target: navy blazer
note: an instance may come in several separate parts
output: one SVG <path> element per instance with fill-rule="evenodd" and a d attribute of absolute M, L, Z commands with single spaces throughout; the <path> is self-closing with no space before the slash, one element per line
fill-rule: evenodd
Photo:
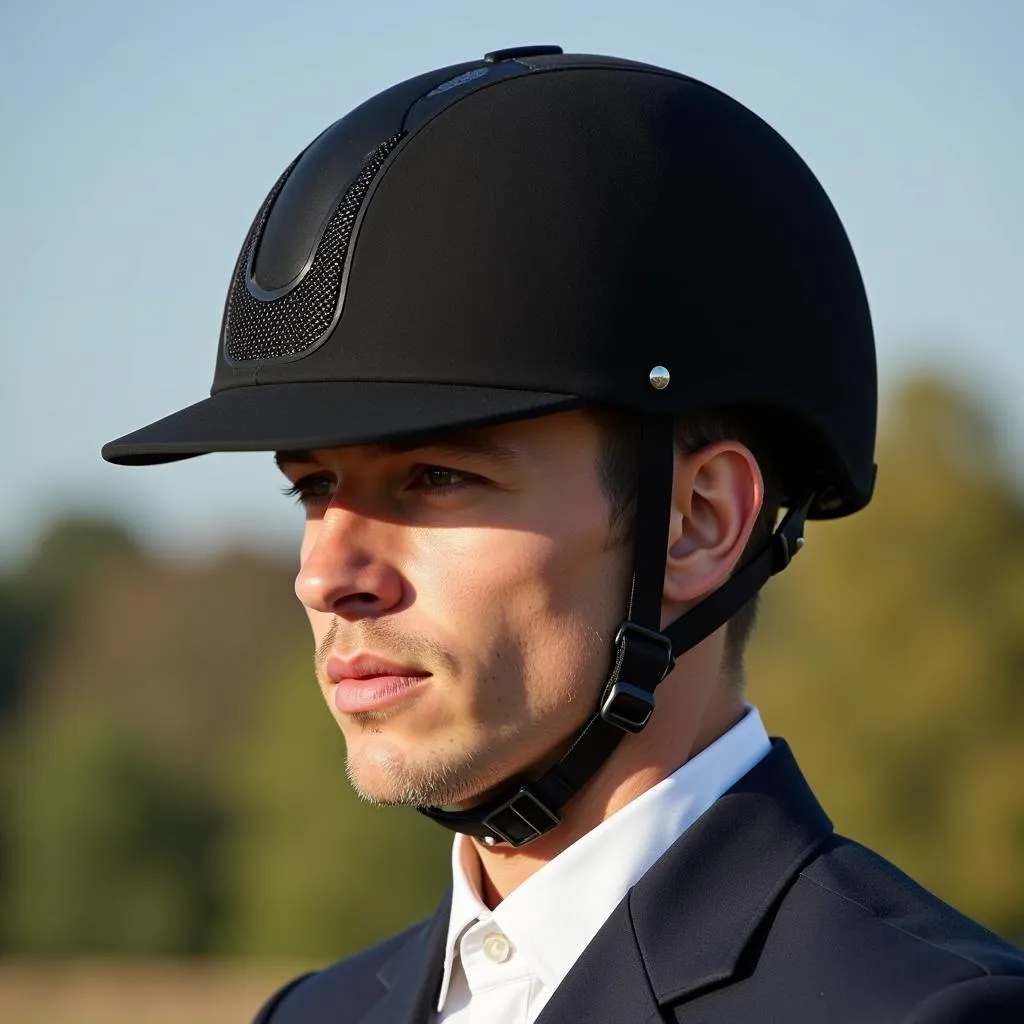
<path fill-rule="evenodd" d="M 771 752 L 686 831 L 626 895 L 550 998 L 536 1024 L 781 1024 L 791 1022 L 848 1024 L 1024 1024 L 1024 953 L 947 906 L 871 850 L 835 834 L 784 741 L 774 740 Z M 298 978 L 274 995 L 256 1017 L 258 1024 L 428 1024 L 440 983 L 449 907 L 447 898 L 431 919 L 327 969 Z"/>

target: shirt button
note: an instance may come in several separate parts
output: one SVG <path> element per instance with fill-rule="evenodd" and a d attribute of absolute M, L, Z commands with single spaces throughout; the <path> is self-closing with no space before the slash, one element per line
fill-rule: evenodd
<path fill-rule="evenodd" d="M 493 962 L 501 964 L 506 962 L 513 956 L 514 948 L 506 936 L 500 932 L 492 932 L 486 936 L 483 942 L 483 951 L 486 957 Z"/>

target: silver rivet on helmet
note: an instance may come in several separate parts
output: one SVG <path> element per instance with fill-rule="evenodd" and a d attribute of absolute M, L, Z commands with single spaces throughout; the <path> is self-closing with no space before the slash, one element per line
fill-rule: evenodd
<path fill-rule="evenodd" d="M 497 841 L 493 836 L 485 836 L 483 838 L 483 842 L 487 847 L 492 847 L 496 845 Z"/>
<path fill-rule="evenodd" d="M 670 384 L 670 374 L 667 368 L 661 365 L 657 365 L 651 369 L 649 376 L 651 386 L 657 390 L 664 390 Z"/>

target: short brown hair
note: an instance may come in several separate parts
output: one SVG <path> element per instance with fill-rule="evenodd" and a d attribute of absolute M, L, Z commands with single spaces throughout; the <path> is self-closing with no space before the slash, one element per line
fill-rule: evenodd
<path fill-rule="evenodd" d="M 677 419 L 675 426 L 676 447 L 681 453 L 688 454 L 721 440 L 737 440 L 751 450 L 760 467 L 764 483 L 764 500 L 738 567 L 745 565 L 762 550 L 774 531 L 781 503 L 781 480 L 775 468 L 771 450 L 749 414 L 739 410 L 717 410 L 709 412 L 696 413 Z M 639 422 L 634 416 L 606 408 L 593 408 L 587 411 L 600 429 L 601 441 L 598 469 L 601 483 L 609 501 L 613 543 L 625 544 L 633 542 L 636 528 L 637 456 L 639 442 Z M 756 621 L 759 594 L 755 594 L 730 620 L 727 626 L 725 652 L 726 668 L 742 677 L 743 655 Z"/>

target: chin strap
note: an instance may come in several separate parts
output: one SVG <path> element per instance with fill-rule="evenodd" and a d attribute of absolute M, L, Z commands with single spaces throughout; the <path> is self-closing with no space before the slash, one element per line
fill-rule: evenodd
<path fill-rule="evenodd" d="M 645 417 L 641 423 L 633 578 L 627 618 L 618 628 L 614 641 L 615 659 L 596 711 L 558 761 L 536 780 L 511 782 L 496 798 L 462 811 L 421 806 L 420 812 L 447 828 L 476 837 L 489 846 L 505 843 L 521 848 L 559 825 L 562 808 L 598 771 L 627 733 L 639 733 L 647 724 L 655 707 L 654 690 L 671 670 L 677 658 L 717 630 L 742 608 L 773 574 L 783 570 L 802 545 L 804 524 L 814 495 L 809 494 L 791 508 L 764 550 L 707 598 L 661 631 L 660 619 L 674 469 L 674 424 L 670 418 Z"/>

